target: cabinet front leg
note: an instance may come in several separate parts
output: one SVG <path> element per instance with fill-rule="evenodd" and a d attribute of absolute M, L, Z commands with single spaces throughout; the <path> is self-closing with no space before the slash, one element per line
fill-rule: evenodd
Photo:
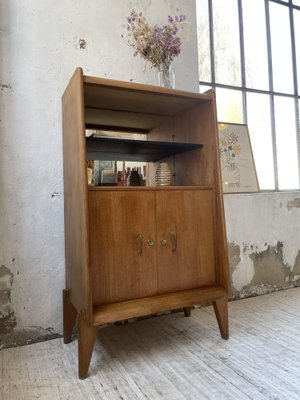
<path fill-rule="evenodd" d="M 77 315 L 77 312 L 70 300 L 70 293 L 69 289 L 64 289 L 63 292 L 63 331 L 64 343 L 66 344 L 71 342 L 72 334 L 74 327 Z"/>
<path fill-rule="evenodd" d="M 222 338 L 227 340 L 229 338 L 228 317 L 228 300 L 227 298 L 224 298 L 213 301 L 213 305 L 218 324 L 220 332 Z"/>
<path fill-rule="evenodd" d="M 97 332 L 97 327 L 87 325 L 85 319 L 85 312 L 80 312 L 78 319 L 78 373 L 80 379 L 85 379 L 87 376 L 91 358 L 93 350 Z"/>

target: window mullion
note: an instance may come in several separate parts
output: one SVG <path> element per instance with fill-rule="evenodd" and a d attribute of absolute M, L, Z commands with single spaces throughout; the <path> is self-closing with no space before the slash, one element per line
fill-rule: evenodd
<path fill-rule="evenodd" d="M 213 9 L 212 0 L 208 0 L 208 4 L 209 22 L 209 26 L 210 46 L 210 50 L 211 70 L 211 82 L 214 86 L 215 82 L 215 63 L 214 44 L 214 28 L 213 13 Z"/>
<path fill-rule="evenodd" d="M 297 142 L 298 165 L 299 185 L 300 188 L 300 132 L 299 119 L 299 115 L 298 84 L 297 68 L 296 49 L 295 36 L 294 21 L 293 8 L 290 1 L 289 10 L 291 38 L 292 55 L 293 73 L 294 88 L 295 100 L 295 115 Z"/>
<path fill-rule="evenodd" d="M 268 55 L 268 65 L 269 79 L 270 101 L 270 106 L 271 128 L 272 136 L 273 152 L 274 172 L 274 176 L 275 190 L 279 190 L 278 173 L 277 148 L 276 138 L 275 115 L 274 97 L 273 76 L 272 59 L 271 38 L 270 23 L 269 0 L 265 0 L 265 6 L 266 28 L 267 43 Z"/>
<path fill-rule="evenodd" d="M 240 47 L 240 51 L 241 73 L 242 92 L 243 110 L 243 120 L 246 125 L 248 121 L 247 114 L 247 108 L 246 87 L 246 82 L 245 63 L 245 59 L 244 40 L 243 19 L 242 4 L 242 0 L 238 0 L 239 25 Z"/>

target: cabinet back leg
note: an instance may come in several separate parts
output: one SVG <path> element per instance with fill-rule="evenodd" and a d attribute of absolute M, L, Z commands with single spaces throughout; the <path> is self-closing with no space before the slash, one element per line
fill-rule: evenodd
<path fill-rule="evenodd" d="M 77 315 L 77 312 L 70 300 L 70 292 L 68 289 L 64 289 L 63 292 L 63 331 L 64 343 L 66 344 L 71 342 L 72 334 L 74 327 Z"/>
<path fill-rule="evenodd" d="M 218 324 L 221 336 L 224 340 L 229 338 L 228 317 L 228 300 L 227 298 L 223 298 L 215 301 L 213 301 L 213 305 Z"/>
<path fill-rule="evenodd" d="M 85 321 L 85 311 L 79 313 L 78 320 L 78 373 L 80 379 L 85 379 L 87 376 L 91 358 L 93 350 L 97 332 L 97 327 L 87 325 Z"/>
<path fill-rule="evenodd" d="M 191 311 L 192 307 L 185 307 L 183 308 L 184 314 L 186 317 L 190 317 L 191 315 Z"/>

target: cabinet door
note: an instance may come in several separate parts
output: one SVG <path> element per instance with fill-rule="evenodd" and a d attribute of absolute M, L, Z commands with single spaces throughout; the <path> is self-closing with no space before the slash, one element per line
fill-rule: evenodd
<path fill-rule="evenodd" d="M 155 196 L 153 192 L 123 191 L 102 191 L 90 190 L 89 195 L 90 254 L 90 259 L 92 271 L 92 288 L 93 304 L 104 304 L 153 295 L 157 293 L 157 272 L 156 268 L 157 260 L 154 240 L 156 236 L 155 225 Z"/>
<path fill-rule="evenodd" d="M 158 254 L 158 293 L 162 293 L 194 288 L 215 283 L 215 278 L 214 233 L 213 232 L 213 199 L 211 190 L 202 190 L 167 190 L 156 193 L 157 242 Z"/>

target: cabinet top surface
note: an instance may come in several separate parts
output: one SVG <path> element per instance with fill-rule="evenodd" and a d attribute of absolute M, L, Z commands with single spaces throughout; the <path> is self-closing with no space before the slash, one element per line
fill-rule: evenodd
<path fill-rule="evenodd" d="M 168 116 L 173 116 L 179 112 L 202 103 L 212 102 L 212 91 L 203 94 L 184 91 L 137 83 L 126 82 L 83 75 L 84 93 L 85 108 L 96 108 L 110 110 L 136 112 L 151 114 L 156 114 Z"/>

